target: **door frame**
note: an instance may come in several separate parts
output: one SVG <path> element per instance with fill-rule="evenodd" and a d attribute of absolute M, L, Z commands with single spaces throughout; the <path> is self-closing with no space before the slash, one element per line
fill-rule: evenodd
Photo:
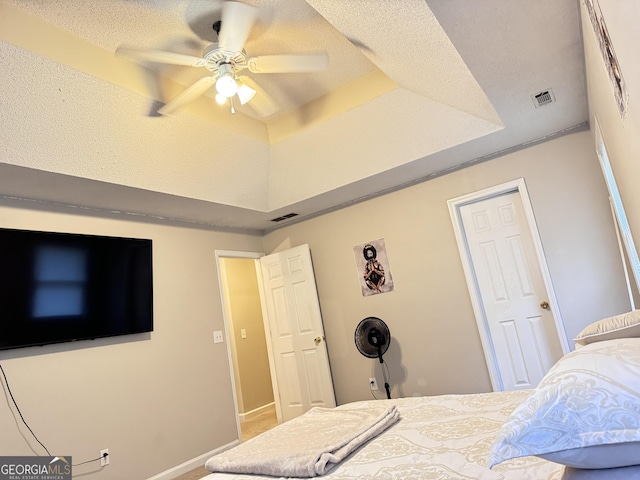
<path fill-rule="evenodd" d="M 482 302 L 476 276 L 472 266 L 470 253 L 461 219 L 460 207 L 503 194 L 518 193 L 521 199 L 529 232 L 531 235 L 550 307 L 563 353 L 566 354 L 571 350 L 568 342 L 564 324 L 553 286 L 532 207 L 524 178 L 518 179 L 448 200 L 448 206 L 457 243 L 473 310 L 476 321 L 493 390 L 498 391 L 503 389 L 502 383 L 498 369 L 485 311 Z"/>
<path fill-rule="evenodd" d="M 253 259 L 255 264 L 258 289 L 263 315 L 263 323 L 265 327 L 266 341 L 273 392 L 278 422 L 281 423 L 281 412 L 280 399 L 275 371 L 272 349 L 270 331 L 268 322 L 265 316 L 264 299 L 264 290 L 259 259 L 266 254 L 263 252 L 256 252 L 221 250 L 214 251 L 221 300 L 225 339 L 229 368 L 237 430 L 239 439 L 242 438 L 240 423 L 240 416 L 238 408 L 238 400 L 233 359 L 231 348 L 232 337 L 229 326 L 230 322 L 227 316 L 228 301 L 223 286 L 224 280 L 221 271 L 220 259 L 229 258 L 234 258 Z"/>

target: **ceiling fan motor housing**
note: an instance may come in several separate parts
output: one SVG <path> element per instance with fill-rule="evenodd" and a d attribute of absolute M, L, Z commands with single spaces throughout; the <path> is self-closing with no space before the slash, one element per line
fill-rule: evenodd
<path fill-rule="evenodd" d="M 225 64 L 230 64 L 234 69 L 234 71 L 237 70 L 236 65 L 241 66 L 247 65 L 246 64 L 247 59 L 245 50 L 238 52 L 232 52 L 219 48 L 218 43 L 213 43 L 204 50 L 203 55 L 205 62 L 205 68 L 214 73 L 217 73 L 220 65 Z"/>

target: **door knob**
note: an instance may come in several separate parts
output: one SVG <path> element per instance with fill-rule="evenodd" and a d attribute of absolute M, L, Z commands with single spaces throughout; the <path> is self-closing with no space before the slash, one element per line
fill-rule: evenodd
<path fill-rule="evenodd" d="M 315 344 L 318 345 L 320 344 L 323 338 L 324 337 L 319 336 L 314 339 Z"/>
<path fill-rule="evenodd" d="M 548 309 L 547 310 L 551 307 L 549 307 L 549 303 L 546 301 L 544 301 L 540 303 L 540 307 L 544 309 Z"/>

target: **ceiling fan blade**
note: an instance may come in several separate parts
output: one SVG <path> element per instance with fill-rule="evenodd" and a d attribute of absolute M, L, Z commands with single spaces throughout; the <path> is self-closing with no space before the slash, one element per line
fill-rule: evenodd
<path fill-rule="evenodd" d="M 261 117 L 268 117 L 276 113 L 279 109 L 279 107 L 275 100 L 251 78 L 246 76 L 239 77 L 239 81 L 256 91 L 255 95 L 252 98 L 247 104 L 249 106 Z"/>
<path fill-rule="evenodd" d="M 171 64 L 175 65 L 196 66 L 204 66 L 204 59 L 200 57 L 152 49 L 143 48 L 132 46 L 127 46 L 121 45 L 116 50 L 116 55 L 124 56 L 134 60 Z"/>
<path fill-rule="evenodd" d="M 218 40 L 219 48 L 232 52 L 241 52 L 258 15 L 258 8 L 241 2 L 227 1 L 222 5 L 221 24 L 221 28 Z"/>
<path fill-rule="evenodd" d="M 250 71 L 254 73 L 275 73 L 298 72 L 312 72 L 325 70 L 328 66 L 328 55 L 324 52 L 309 54 L 292 54 L 270 55 L 252 57 L 247 60 L 247 65 Z"/>
<path fill-rule="evenodd" d="M 216 78 L 215 76 L 206 76 L 197 81 L 158 110 L 158 113 L 165 115 L 171 113 L 194 100 L 199 96 L 205 93 L 209 88 L 215 84 Z"/>

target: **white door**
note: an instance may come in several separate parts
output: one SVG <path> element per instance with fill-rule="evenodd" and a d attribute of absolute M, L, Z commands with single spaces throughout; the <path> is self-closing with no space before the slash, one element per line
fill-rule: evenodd
<path fill-rule="evenodd" d="M 537 259 L 535 249 L 525 216 L 520 194 L 516 191 L 460 206 L 460 213 L 472 265 L 474 270 L 500 378 L 504 390 L 525 389 L 535 387 L 547 371 L 563 354 L 553 316 L 549 308 L 545 285 Z"/>
<path fill-rule="evenodd" d="M 297 247 L 260 258 L 260 267 L 263 283 L 265 307 L 271 341 L 271 350 L 277 382 L 274 389 L 279 397 L 281 421 L 289 420 L 316 406 L 335 407 L 335 399 L 320 309 L 311 259 L 308 244 Z"/>

